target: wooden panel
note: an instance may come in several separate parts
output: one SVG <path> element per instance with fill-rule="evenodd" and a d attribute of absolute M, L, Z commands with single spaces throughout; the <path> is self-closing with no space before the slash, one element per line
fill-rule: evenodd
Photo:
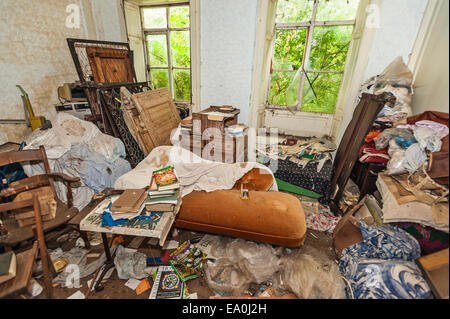
<path fill-rule="evenodd" d="M 423 271 L 424 275 L 432 290 L 434 295 L 438 298 L 447 299 L 449 298 L 449 250 L 448 248 L 432 254 L 424 256 L 418 259 L 417 263 Z"/>
<path fill-rule="evenodd" d="M 43 161 L 43 156 L 41 150 L 23 150 L 21 151 L 15 151 L 0 153 L 0 166 L 17 162 L 32 161 Z"/>
<path fill-rule="evenodd" d="M 178 127 L 181 120 L 178 112 L 167 88 L 161 88 L 155 90 L 133 94 L 132 99 L 140 115 L 140 117 L 146 129 L 150 135 L 155 147 L 162 145 L 171 145 L 170 136 L 171 132 Z"/>
<path fill-rule="evenodd" d="M 17 273 L 15 278 L 0 285 L 0 298 L 8 297 L 9 296 L 11 297 L 15 294 L 25 291 L 31 277 L 35 258 L 37 250 L 37 242 L 35 242 L 32 248 L 24 252 L 17 254 Z"/>
<path fill-rule="evenodd" d="M 86 50 L 92 71 L 94 81 L 98 83 L 119 83 L 132 82 L 134 81 L 132 71 L 132 64 L 130 60 L 130 55 L 128 50 L 104 48 L 98 47 L 87 47 Z"/>

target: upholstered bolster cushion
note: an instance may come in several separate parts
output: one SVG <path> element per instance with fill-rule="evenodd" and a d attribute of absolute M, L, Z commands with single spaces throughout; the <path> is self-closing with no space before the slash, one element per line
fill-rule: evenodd
<path fill-rule="evenodd" d="M 299 199 L 292 195 L 285 193 L 272 191 L 268 192 L 260 191 L 249 191 L 249 199 L 241 199 L 239 190 L 219 190 L 214 192 L 195 191 L 183 197 L 181 208 L 175 221 L 175 226 L 192 230 L 225 235 L 251 240 L 270 243 L 276 245 L 291 247 L 295 247 L 303 244 L 306 234 L 306 225 L 304 213 Z"/>

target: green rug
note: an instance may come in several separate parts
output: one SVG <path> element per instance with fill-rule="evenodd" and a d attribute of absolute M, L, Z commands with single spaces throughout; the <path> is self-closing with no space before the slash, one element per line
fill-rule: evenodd
<path fill-rule="evenodd" d="M 301 187 L 297 186 L 294 185 L 276 178 L 277 186 L 278 184 L 278 189 L 281 191 L 285 191 L 305 196 L 317 199 L 323 196 L 323 195 L 314 192 Z"/>

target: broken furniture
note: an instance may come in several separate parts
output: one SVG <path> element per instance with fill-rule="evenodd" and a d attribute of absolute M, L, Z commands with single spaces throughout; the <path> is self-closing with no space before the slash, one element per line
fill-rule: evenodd
<path fill-rule="evenodd" d="M 331 181 L 331 188 L 332 210 L 339 211 L 338 206 L 346 184 L 350 176 L 358 157 L 359 152 L 363 144 L 368 132 L 378 113 L 382 110 L 386 103 L 394 104 L 396 98 L 386 93 L 378 95 L 363 93 L 360 101 L 353 112 L 353 117 L 346 129 L 336 153 L 333 165 L 333 177 Z"/>
<path fill-rule="evenodd" d="M 54 218 L 43 221 L 43 231 L 47 232 L 65 224 L 78 213 L 78 209 L 72 206 L 72 184 L 81 181 L 78 177 L 74 178 L 60 173 L 51 173 L 45 150 L 42 146 L 38 149 L 34 150 L 15 151 L 0 153 L 0 166 L 7 164 L 27 162 L 43 162 L 45 170 L 45 174 L 36 175 L 16 181 L 8 185 L 9 187 L 0 191 L 0 198 L 14 197 L 13 201 L 30 199 L 33 194 L 44 191 L 53 198 L 56 203 L 56 208 L 54 214 Z M 7 214 L 0 217 L 6 232 L 0 236 L 0 244 L 9 247 L 13 247 L 23 241 L 30 239 L 34 236 L 33 229 L 34 225 L 26 225 L 21 228 L 14 216 Z M 64 181 L 67 188 L 67 205 L 59 200 L 54 187 L 54 179 L 59 179 Z M 20 214 L 28 214 L 31 212 L 23 211 Z M 34 224 L 34 217 L 31 218 Z"/>
<path fill-rule="evenodd" d="M 306 235 L 306 222 L 302 206 L 298 198 L 290 194 L 278 192 L 254 191 L 250 190 L 248 199 L 240 199 L 240 190 L 218 190 L 212 192 L 196 191 L 184 196 L 181 208 L 175 222 L 175 227 L 236 237 L 290 247 L 300 246 L 304 242 Z"/>
<path fill-rule="evenodd" d="M 134 93 L 150 89 L 148 83 L 144 82 L 137 83 L 134 70 L 132 54 L 128 43 L 67 38 L 67 42 L 80 80 L 80 85 L 83 89 L 91 110 L 91 115 L 85 119 L 96 124 L 102 132 L 120 138 L 124 142 L 127 154 L 127 159 L 133 167 L 142 160 L 145 156 L 137 143 L 125 124 L 120 106 L 120 87 L 124 86 Z"/>
<path fill-rule="evenodd" d="M 13 215 L 18 209 L 22 209 L 26 207 L 32 207 L 36 221 L 36 225 L 32 230 L 37 240 L 33 244 L 32 248 L 18 253 L 16 255 L 17 260 L 16 265 L 17 269 L 15 278 L 0 284 L 0 298 L 11 297 L 26 291 L 29 282 L 32 274 L 34 263 L 39 249 L 42 264 L 42 268 L 44 280 L 44 284 L 47 298 L 52 298 L 52 286 L 50 276 L 50 271 L 54 272 L 53 265 L 49 257 L 45 241 L 40 209 L 40 204 L 36 195 L 33 195 L 31 199 L 15 202 L 0 204 L 0 212 L 10 211 Z"/>
<path fill-rule="evenodd" d="M 227 133 L 228 129 L 238 125 L 238 119 L 239 109 L 223 106 L 210 106 L 209 108 L 192 114 L 192 129 L 186 130 L 182 128 L 180 138 L 180 146 L 204 158 L 218 162 L 234 163 L 247 161 L 248 135 L 246 130 L 242 128 L 242 134 L 236 135 L 231 135 Z M 230 109 L 225 112 L 224 109 Z"/>

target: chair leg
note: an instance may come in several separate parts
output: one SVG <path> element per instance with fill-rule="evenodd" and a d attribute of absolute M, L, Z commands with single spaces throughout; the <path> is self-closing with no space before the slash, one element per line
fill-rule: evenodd
<path fill-rule="evenodd" d="M 33 195 L 33 200 L 34 208 L 35 212 L 36 226 L 34 231 L 39 245 L 39 251 L 41 256 L 42 268 L 43 272 L 45 289 L 47 298 L 52 299 L 53 295 L 53 288 L 51 282 L 49 270 L 50 264 L 51 264 L 53 268 L 53 263 L 49 262 L 50 258 L 48 254 L 47 248 L 45 244 L 45 239 L 43 231 L 42 222 L 40 211 L 40 205 L 37 196 Z"/>

